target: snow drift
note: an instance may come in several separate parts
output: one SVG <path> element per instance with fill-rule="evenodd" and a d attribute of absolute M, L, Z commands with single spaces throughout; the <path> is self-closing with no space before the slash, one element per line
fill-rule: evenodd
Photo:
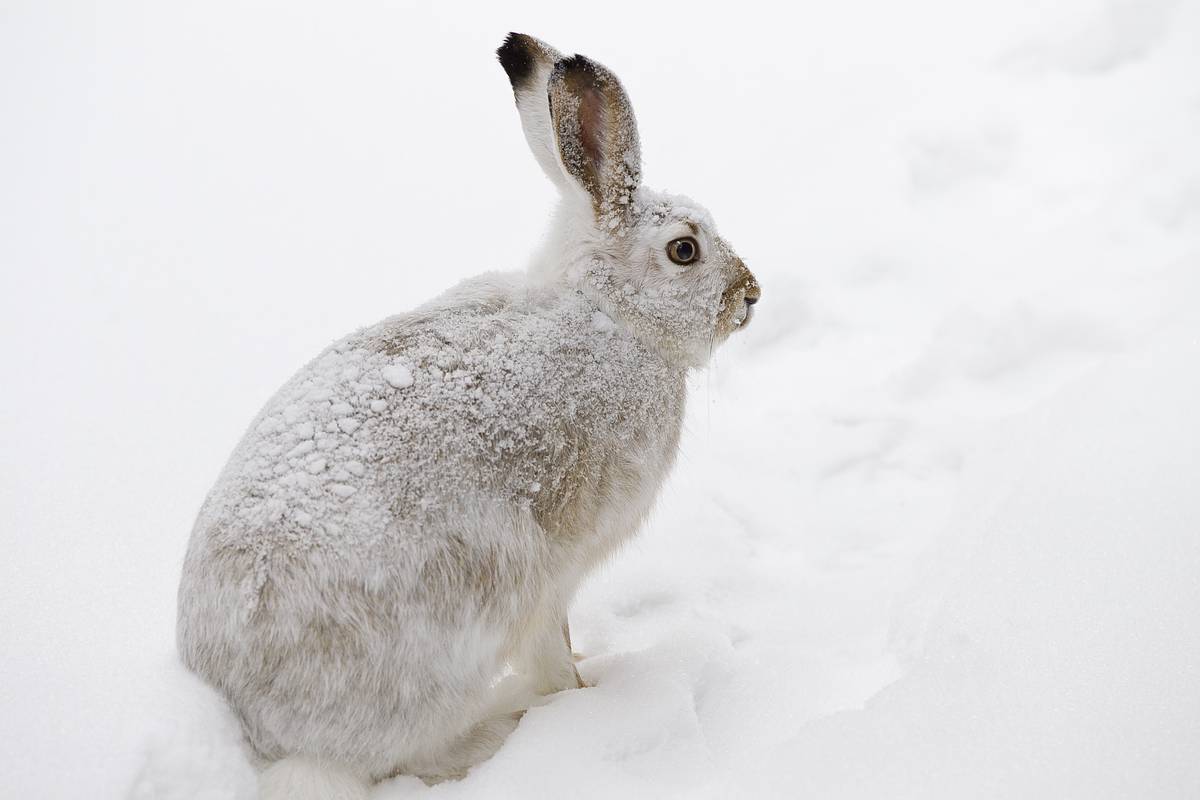
<path fill-rule="evenodd" d="M 1196 666 L 1200 649 L 1200 494 L 1200 368 L 1200 330 L 1176 330 L 1171 338 L 1144 351 L 1116 359 L 1011 423 L 983 449 L 942 546 L 940 572 L 952 585 L 929 625 L 926 644 L 904 676 L 881 691 L 860 711 L 843 712 L 811 724 L 798 736 L 772 751 L 767 762 L 779 765 L 765 783 L 779 795 L 831 797 L 1182 797 L 1200 789 L 1200 686 Z"/>

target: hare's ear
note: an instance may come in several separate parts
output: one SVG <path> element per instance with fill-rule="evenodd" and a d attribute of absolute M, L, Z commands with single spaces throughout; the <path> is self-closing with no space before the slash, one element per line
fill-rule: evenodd
<path fill-rule="evenodd" d="M 550 114 L 547 92 L 549 78 L 554 66 L 563 56 L 540 40 L 524 34 L 510 33 L 497 51 L 497 56 L 511 83 L 525 136 L 531 150 L 542 169 L 563 193 L 572 190 L 558 161 L 557 146 Z"/>
<path fill-rule="evenodd" d="M 632 199 L 641 179 L 641 154 L 636 122 L 629 99 L 616 77 L 603 66 L 579 55 L 557 61 L 547 81 L 550 115 L 557 144 L 557 154 L 563 170 L 589 198 L 598 222 L 604 228 L 615 229 L 627 222 L 631 211 Z"/>

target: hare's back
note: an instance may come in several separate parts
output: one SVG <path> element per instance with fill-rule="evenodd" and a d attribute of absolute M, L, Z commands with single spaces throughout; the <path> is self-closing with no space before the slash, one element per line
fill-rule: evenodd
<path fill-rule="evenodd" d="M 335 541 L 378 537 L 398 520 L 410 519 L 443 503 L 447 495 L 468 488 L 476 495 L 490 486 L 481 470 L 489 453 L 502 455 L 514 443 L 528 439 L 528 412 L 540 409 L 543 420 L 553 412 L 531 397 L 551 362 L 545 344 L 554 325 L 541 307 L 491 276 L 482 289 L 466 283 L 438 305 L 385 320 L 336 342 L 296 374 L 267 403 L 240 442 L 204 506 L 197 528 L 218 528 L 222 545 L 259 550 L 270 541 L 298 550 Z"/>
<path fill-rule="evenodd" d="M 198 527 L 215 532 L 216 544 L 259 553 L 301 552 L 316 548 L 356 549 L 420 535 L 428 520 L 447 519 L 483 504 L 529 506 L 572 479 L 565 473 L 585 460 L 596 462 L 629 442 L 646 441 L 645 429 L 662 423 L 665 385 L 682 382 L 655 357 L 577 294 L 539 294 L 489 278 L 466 284 L 425 309 L 391 318 L 337 342 L 299 372 L 268 403 L 242 441 L 207 504 Z"/>

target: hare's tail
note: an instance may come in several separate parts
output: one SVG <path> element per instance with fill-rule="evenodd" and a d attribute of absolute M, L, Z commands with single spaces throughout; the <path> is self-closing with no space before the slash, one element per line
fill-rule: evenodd
<path fill-rule="evenodd" d="M 369 786 L 365 779 L 342 767 L 298 756 L 285 758 L 272 764 L 259 777 L 259 800 L 367 800 Z"/>

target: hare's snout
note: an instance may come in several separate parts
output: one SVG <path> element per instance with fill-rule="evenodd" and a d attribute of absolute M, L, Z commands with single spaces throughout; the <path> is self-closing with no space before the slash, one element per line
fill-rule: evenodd
<path fill-rule="evenodd" d="M 761 297 L 761 290 L 754 276 L 742 266 L 741 270 L 743 274 L 734 289 L 735 293 L 740 293 L 741 297 L 738 310 L 733 315 L 732 322 L 735 330 L 742 329 L 748 325 L 753 315 L 753 307 Z"/>

